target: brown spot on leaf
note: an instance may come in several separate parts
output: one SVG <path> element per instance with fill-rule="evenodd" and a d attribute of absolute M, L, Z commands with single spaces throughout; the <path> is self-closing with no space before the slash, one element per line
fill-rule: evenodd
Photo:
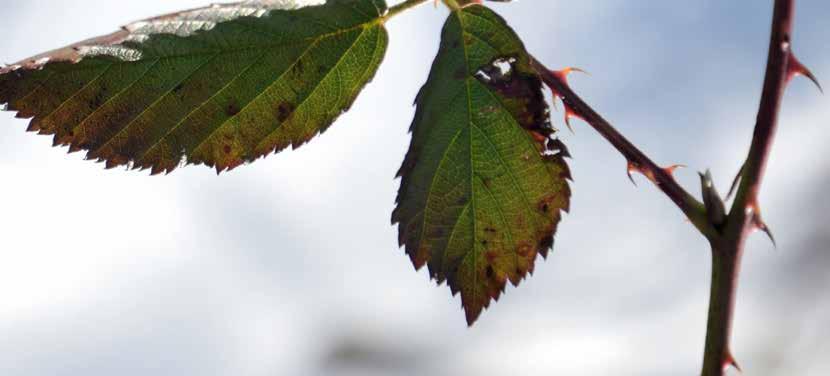
<path fill-rule="evenodd" d="M 285 122 L 293 113 L 295 109 L 293 105 L 287 102 L 282 102 L 284 103 L 279 104 L 277 108 L 276 119 L 281 123 Z"/>
<path fill-rule="evenodd" d="M 522 241 L 518 246 L 516 252 L 518 256 L 525 257 L 525 258 L 532 254 L 534 250 L 532 245 L 528 242 L 526 241 Z"/>
<path fill-rule="evenodd" d="M 429 230 L 428 235 L 431 238 L 441 238 L 445 236 L 446 235 L 446 231 L 442 228 L 433 228 Z"/>
<path fill-rule="evenodd" d="M 230 117 L 236 116 L 241 110 L 237 104 L 232 102 L 226 106 L 225 113 Z"/>
<path fill-rule="evenodd" d="M 539 201 L 538 206 L 539 210 L 545 213 L 549 213 L 551 210 L 551 206 L 554 206 L 557 201 L 559 200 L 559 196 L 556 194 L 553 194 L 546 196 Z"/>

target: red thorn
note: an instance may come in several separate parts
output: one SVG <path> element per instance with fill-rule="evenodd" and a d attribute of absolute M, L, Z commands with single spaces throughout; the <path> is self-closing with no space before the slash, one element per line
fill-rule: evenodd
<path fill-rule="evenodd" d="M 817 87 L 823 95 L 823 89 L 821 85 L 815 75 L 798 60 L 795 55 L 791 53 L 789 57 L 787 77 L 788 82 L 792 80 L 795 77 L 800 75 L 805 77 L 812 81 Z"/>
<path fill-rule="evenodd" d="M 735 369 L 741 373 L 743 373 L 742 369 L 740 366 L 728 350 L 727 351 L 724 359 L 723 370 L 725 371 L 730 367 L 734 368 Z"/>
<path fill-rule="evenodd" d="M 585 74 L 589 74 L 588 72 L 579 68 L 571 67 L 567 67 L 563 69 L 558 71 L 551 71 L 552 74 L 556 76 L 563 82 L 567 84 L 568 83 L 568 79 L 567 79 L 570 74 L 574 72 L 577 72 Z"/>
<path fill-rule="evenodd" d="M 746 210 L 748 215 L 752 216 L 751 219 L 753 225 L 756 231 L 760 230 L 764 232 L 768 237 L 773 244 L 774 247 L 777 248 L 777 242 L 771 230 L 767 224 L 763 221 L 760 210 L 759 206 L 756 201 L 756 203 L 750 203 Z"/>
<path fill-rule="evenodd" d="M 764 223 L 759 214 L 754 216 L 753 222 L 756 228 L 764 232 L 772 242 L 774 247 L 777 248 L 777 242 L 772 232 L 765 222 Z"/>
<path fill-rule="evenodd" d="M 586 71 L 579 68 L 567 67 L 559 71 L 551 70 L 550 72 L 553 76 L 557 77 L 564 85 L 568 86 L 568 76 L 573 72 L 578 72 L 588 74 Z M 553 88 L 549 86 L 554 97 L 559 97 L 561 100 L 562 95 Z"/>
<path fill-rule="evenodd" d="M 627 173 L 628 177 L 636 188 L 637 184 L 633 177 L 632 173 L 635 172 L 639 172 L 639 168 L 632 162 L 628 160 L 627 167 Z"/>
<path fill-rule="evenodd" d="M 688 166 L 681 164 L 674 164 L 676 165 L 672 165 L 663 169 L 665 172 L 671 176 L 673 176 L 674 172 L 678 169 L 683 168 L 687 168 Z"/>
<path fill-rule="evenodd" d="M 573 135 L 574 131 L 571 125 L 570 120 L 571 118 L 575 118 L 579 119 L 584 120 L 578 113 L 573 110 L 566 104 L 564 104 L 565 112 L 564 119 L 565 117 L 565 123 Z"/>
<path fill-rule="evenodd" d="M 643 169 L 635 163 L 629 160 L 627 168 L 627 172 L 630 180 L 635 184 L 632 175 L 633 172 L 637 172 L 641 174 L 654 183 L 658 185 L 656 178 L 652 170 L 647 169 Z M 671 166 L 677 168 L 681 166 Z"/>

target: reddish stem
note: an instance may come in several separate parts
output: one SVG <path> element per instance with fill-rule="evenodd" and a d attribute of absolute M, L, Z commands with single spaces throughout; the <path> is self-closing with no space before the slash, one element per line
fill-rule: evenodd
<path fill-rule="evenodd" d="M 533 57 L 531 63 L 542 79 L 564 103 L 567 111 L 584 120 L 615 147 L 626 159 L 630 167 L 640 172 L 656 185 L 690 220 L 705 236 L 709 237 L 717 235 L 715 227 L 707 220 L 704 206 L 676 182 L 671 172 L 674 168 L 662 168 L 655 163 L 600 115 L 594 110 L 572 90 L 566 81 L 564 75 L 557 74 L 546 67 Z"/>
<path fill-rule="evenodd" d="M 730 344 L 741 261 L 747 237 L 759 229 L 771 234 L 762 220 L 758 198 L 763 176 L 772 146 L 783 95 L 789 79 L 798 74 L 805 75 L 818 85 L 817 79 L 792 55 L 791 40 L 795 0 L 775 0 L 767 67 L 761 101 L 749 154 L 739 176 L 740 180 L 735 200 L 725 223 L 713 223 L 717 221 L 706 214 L 706 207 L 693 197 L 674 180 L 669 170 L 661 168 L 629 141 L 570 89 L 563 74 L 551 71 L 532 57 L 531 63 L 542 79 L 566 105 L 566 111 L 583 119 L 613 145 L 629 162 L 630 167 L 644 174 L 684 212 L 701 233 L 708 238 L 712 246 L 712 269 L 709 311 L 702 376 L 722 376 L 729 365 L 740 369 L 731 352 Z"/>
<path fill-rule="evenodd" d="M 769 232 L 761 217 L 758 196 L 776 132 L 779 112 L 787 83 L 794 73 L 804 73 L 804 69 L 791 53 L 791 38 L 795 0 L 775 0 L 768 59 L 762 95 L 750 150 L 740 176 L 741 181 L 723 235 L 717 242 L 713 242 L 713 272 L 703 369 L 703 376 L 721 376 L 730 365 L 738 368 L 730 349 L 730 342 L 741 259 L 748 236 L 759 229 Z"/>

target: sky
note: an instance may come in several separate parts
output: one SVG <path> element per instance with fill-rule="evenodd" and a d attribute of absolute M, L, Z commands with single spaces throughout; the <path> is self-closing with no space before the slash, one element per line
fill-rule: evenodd
<path fill-rule="evenodd" d="M 389 221 L 399 183 L 394 177 L 406 151 L 414 97 L 427 76 L 447 10 L 427 4 L 388 22 L 391 41 L 384 64 L 355 104 L 329 131 L 298 150 L 285 152 L 219 176 L 206 167 L 188 167 L 163 178 L 121 169 L 111 170 L 51 145 L 51 138 L 25 133 L 26 121 L 0 114 L 0 374 L 13 376 L 182 375 L 344 375 L 696 375 L 700 370 L 707 309 L 710 253 L 706 242 L 666 198 L 639 176 L 636 188 L 625 176 L 625 161 L 587 125 L 575 121 L 575 132 L 559 134 L 572 153 L 573 208 L 561 223 L 553 252 L 519 288 L 511 288 L 471 329 L 466 326 L 459 299 L 412 268 Z M 577 66 L 591 73 L 571 77 L 573 88 L 658 163 L 689 165 L 677 177 L 690 192 L 699 192 L 698 171 L 711 169 L 719 189 L 725 192 L 748 149 L 762 84 L 768 40 L 772 1 L 593 1 L 523 0 L 515 3 L 490 5 L 509 21 L 535 56 L 551 67 Z M 760 233 L 748 242 L 737 305 L 733 350 L 746 375 L 830 375 L 830 247 L 830 204 L 824 195 L 830 179 L 825 143 L 830 140 L 830 104 L 805 80 L 796 80 L 788 89 L 761 199 L 765 218 L 779 240 L 777 249 Z M 3 15 L 0 60 L 9 62 L 113 30 L 129 21 L 203 5 L 203 1 L 0 0 Z M 826 27 L 830 6 L 826 0 L 800 0 L 792 46 L 802 62 L 830 86 L 830 59 Z"/>

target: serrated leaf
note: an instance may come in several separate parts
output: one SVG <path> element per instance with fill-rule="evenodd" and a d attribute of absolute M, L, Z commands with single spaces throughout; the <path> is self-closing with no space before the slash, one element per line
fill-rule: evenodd
<path fill-rule="evenodd" d="M 388 11 L 384 0 L 329 0 L 321 5 L 300 7 L 310 1 L 274 0 L 210 6 L 134 23 L 115 33 L 50 52 L 0 70 L 0 102 L 23 118 L 33 118 L 28 129 L 53 136 L 56 145 L 69 145 L 71 151 L 88 150 L 87 158 L 106 161 L 108 167 L 130 164 L 135 168 L 151 168 L 153 173 L 170 172 L 183 161 L 215 167 L 220 172 L 290 146 L 299 147 L 324 130 L 353 103 L 360 91 L 373 77 L 385 53 L 388 40 L 382 17 Z"/>
<path fill-rule="evenodd" d="M 552 238 L 563 211 L 568 209 L 570 194 L 568 168 L 564 160 L 568 153 L 560 142 L 553 138 L 554 131 L 549 121 L 549 110 L 543 94 L 541 80 L 529 64 L 529 57 L 520 39 L 500 16 L 483 6 L 473 5 L 453 12 L 443 28 L 440 49 L 427 82 L 416 99 L 417 111 L 412 126 L 413 140 L 400 172 L 402 182 L 392 222 L 399 224 L 399 239 L 417 269 L 427 264 L 431 277 L 440 283 L 446 281 L 454 295 L 460 292 L 468 323 L 472 324 L 493 299 L 498 299 L 508 280 L 516 286 L 533 268 L 538 254 L 545 256 L 552 245 Z"/>

